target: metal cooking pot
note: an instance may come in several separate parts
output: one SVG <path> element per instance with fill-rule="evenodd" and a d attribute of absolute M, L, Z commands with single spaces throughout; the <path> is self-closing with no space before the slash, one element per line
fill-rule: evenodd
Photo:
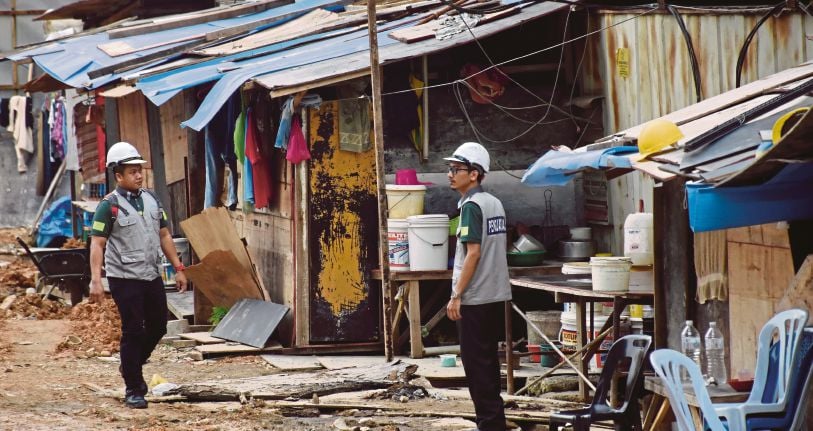
<path fill-rule="evenodd" d="M 595 252 L 595 245 L 593 240 L 560 240 L 558 244 L 559 245 L 558 250 L 559 257 L 564 261 L 587 261 Z"/>

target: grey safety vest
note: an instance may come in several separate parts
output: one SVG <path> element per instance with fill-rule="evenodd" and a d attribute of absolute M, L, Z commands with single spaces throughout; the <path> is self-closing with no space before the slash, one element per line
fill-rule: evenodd
<path fill-rule="evenodd" d="M 470 201 L 478 205 L 482 211 L 483 221 L 480 259 L 472 279 L 462 295 L 461 304 L 466 305 L 476 305 L 488 303 L 506 301 L 511 299 L 511 292 L 506 255 L 507 249 L 507 228 L 504 208 L 499 200 L 494 196 L 479 189 L 461 199 L 459 207 Z M 452 289 L 456 288 L 466 253 L 466 244 L 458 240 L 456 248 L 452 282 Z M 458 226 L 457 237 L 460 238 L 460 230 Z"/>
<path fill-rule="evenodd" d="M 158 202 L 151 193 L 144 191 L 140 194 L 144 204 L 143 215 L 138 213 L 128 200 L 116 191 L 111 193 L 116 199 L 113 204 L 118 205 L 119 210 L 106 244 L 105 257 L 105 264 L 106 276 L 111 277 L 149 281 L 159 278 L 160 254 L 160 242 L 159 238 L 160 224 L 163 213 Z"/>

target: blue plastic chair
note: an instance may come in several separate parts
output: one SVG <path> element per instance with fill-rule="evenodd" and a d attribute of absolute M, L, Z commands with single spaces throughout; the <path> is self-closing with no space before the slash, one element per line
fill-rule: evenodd
<path fill-rule="evenodd" d="M 748 415 L 746 422 L 748 430 L 799 430 L 805 419 L 806 410 L 808 398 L 813 390 L 813 356 L 813 328 L 805 328 L 799 343 L 796 361 L 794 363 L 790 385 L 787 394 L 787 402 L 784 412 L 780 415 L 775 414 L 759 415 Z"/>
<path fill-rule="evenodd" d="M 742 403 L 733 403 L 715 404 L 714 408 L 718 416 L 725 419 L 732 430 L 745 430 L 747 415 L 782 414 L 786 409 L 788 389 L 794 371 L 793 366 L 802 332 L 808 320 L 808 312 L 800 309 L 793 309 L 778 313 L 763 326 L 759 336 L 754 384 L 747 400 Z M 772 348 L 777 342 L 779 353 L 775 374 L 771 373 L 777 377 L 771 377 L 769 382 L 770 353 Z"/>
<path fill-rule="evenodd" d="M 716 413 L 705 385 L 705 381 L 698 365 L 691 359 L 679 352 L 669 349 L 661 349 L 653 352 L 650 356 L 650 361 L 656 373 L 659 377 L 667 390 L 667 396 L 675 416 L 679 431 L 704 431 L 696 429 L 693 419 L 690 406 L 686 397 L 681 376 L 685 373 L 688 375 L 702 414 L 705 420 L 706 429 L 712 431 L 726 431 L 726 428 Z M 731 431 L 740 431 L 736 428 L 731 428 Z"/>
<path fill-rule="evenodd" d="M 616 430 L 642 430 L 640 408 L 638 400 L 642 385 L 643 370 L 645 363 L 645 357 L 651 346 L 651 337 L 644 335 L 628 335 L 617 340 L 611 347 L 608 353 L 590 406 L 582 409 L 561 411 L 550 415 L 549 426 L 550 431 L 556 431 L 570 423 L 574 431 L 589 431 L 591 423 L 598 421 L 613 421 Z M 610 406 L 607 400 L 613 376 L 620 366 L 628 362 L 629 366 L 625 386 L 624 399 L 622 405 L 617 408 Z"/>

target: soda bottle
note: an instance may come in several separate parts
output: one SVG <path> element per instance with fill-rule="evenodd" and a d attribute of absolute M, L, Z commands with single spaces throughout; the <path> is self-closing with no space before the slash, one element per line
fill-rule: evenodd
<path fill-rule="evenodd" d="M 698 366 L 701 371 L 703 369 L 701 364 L 702 350 L 701 337 L 699 332 L 693 325 L 693 320 L 687 320 L 681 332 L 681 339 L 682 351 L 685 355 L 693 360 Z M 689 381 L 689 376 L 685 372 L 682 376 L 683 381 Z"/>
<path fill-rule="evenodd" d="M 710 322 L 708 330 L 705 335 L 705 345 L 707 370 L 706 375 L 709 382 L 713 382 L 719 385 L 727 382 L 727 373 L 725 361 L 725 345 L 723 336 L 716 326 L 716 322 Z"/>

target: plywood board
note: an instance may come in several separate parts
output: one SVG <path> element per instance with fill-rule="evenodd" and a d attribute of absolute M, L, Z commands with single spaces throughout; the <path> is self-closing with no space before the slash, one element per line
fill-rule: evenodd
<path fill-rule="evenodd" d="M 381 356 L 317 356 L 316 359 L 322 366 L 330 370 L 334 370 L 362 366 L 376 366 L 386 362 L 385 358 Z"/>
<path fill-rule="evenodd" d="M 732 375 L 736 375 L 741 370 L 749 370 L 752 374 L 755 369 L 757 342 L 758 335 L 762 327 L 774 314 L 774 301 L 770 299 L 754 298 L 733 293 L 729 294 L 729 309 L 731 326 L 730 343 L 730 370 Z"/>
<path fill-rule="evenodd" d="M 240 264 L 232 269 L 241 268 L 248 272 L 251 268 L 250 260 L 243 244 L 235 229 L 227 210 L 222 207 L 214 207 L 206 209 L 201 213 L 181 222 L 181 226 L 195 252 L 202 259 L 214 250 L 230 250 Z"/>
<path fill-rule="evenodd" d="M 244 299 L 234 304 L 212 333 L 213 336 L 241 343 L 260 348 L 266 345 L 270 337 L 282 319 L 289 310 L 287 306 L 257 299 Z"/>
<path fill-rule="evenodd" d="M 186 275 L 195 284 L 195 288 L 199 290 L 216 306 L 231 307 L 238 301 L 244 298 L 263 299 L 258 286 L 247 270 L 242 269 L 237 259 L 231 251 L 217 250 L 209 252 L 200 263 L 186 268 Z"/>
<path fill-rule="evenodd" d="M 394 31 L 389 33 L 389 37 L 403 43 L 411 43 L 431 38 L 435 36 L 435 32 L 440 25 L 435 21 L 429 23 L 415 26 L 404 29 Z"/>
<path fill-rule="evenodd" d="M 781 311 L 793 308 L 800 308 L 808 310 L 813 310 L 813 255 L 808 255 L 807 257 L 780 301 L 776 306 L 777 311 Z"/>
<path fill-rule="evenodd" d="M 276 368 L 285 371 L 294 371 L 315 370 L 324 368 L 316 358 L 312 357 L 289 355 L 260 355 L 264 360 Z"/>
<path fill-rule="evenodd" d="M 185 333 L 179 334 L 179 337 L 186 339 L 193 340 L 201 344 L 223 344 L 225 340 L 220 338 L 216 338 L 211 336 L 211 332 L 192 332 L 190 333 Z"/>

